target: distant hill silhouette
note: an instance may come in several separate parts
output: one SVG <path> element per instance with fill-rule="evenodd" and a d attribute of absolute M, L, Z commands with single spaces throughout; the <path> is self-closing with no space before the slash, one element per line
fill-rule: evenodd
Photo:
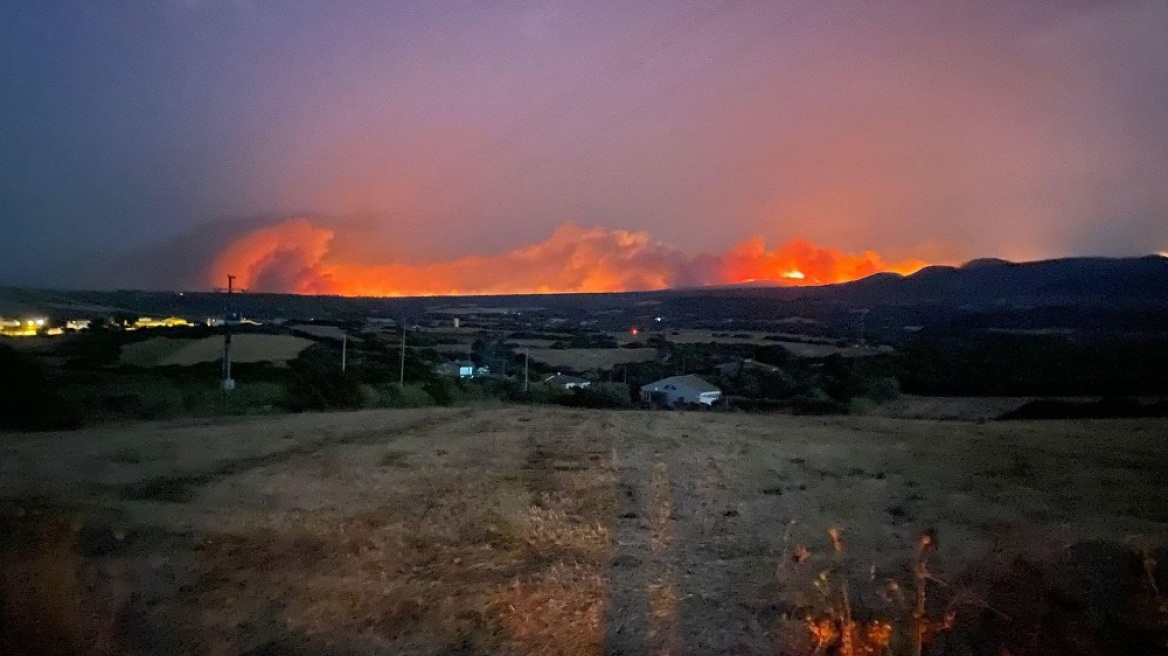
<path fill-rule="evenodd" d="M 932 266 L 911 275 L 879 274 L 854 282 L 806 290 L 804 296 L 848 304 L 879 305 L 1011 306 L 1085 305 L 1123 307 L 1162 307 L 1168 305 L 1168 259 L 1157 255 L 1137 258 L 1073 258 L 1017 263 L 988 259 L 975 260 L 962 267 Z"/>
<path fill-rule="evenodd" d="M 1153 311 L 1157 317 L 1168 312 L 1168 258 L 1152 256 L 1136 258 L 1075 258 L 1019 263 L 988 259 L 975 260 L 961 267 L 931 266 L 907 277 L 886 272 L 848 283 L 816 287 L 738 286 L 604 294 L 569 294 L 472 297 L 474 305 L 540 308 L 549 314 L 583 319 L 587 313 L 611 309 L 601 323 L 625 327 L 645 313 L 702 322 L 768 320 L 795 315 L 829 318 L 834 322 L 855 323 L 846 314 L 856 308 L 882 308 L 896 313 L 898 325 L 931 324 L 974 312 L 1023 313 L 1039 308 L 1058 308 L 1063 312 L 1097 311 Z M 225 300 L 219 293 L 135 291 L 54 291 L 0 288 L 0 307 L 16 304 L 27 311 L 37 307 L 59 314 L 83 314 L 82 308 L 108 308 L 153 315 L 214 316 L 222 314 Z M 416 316 L 430 308 L 466 304 L 466 299 L 447 297 L 411 298 L 350 298 L 277 294 L 240 294 L 231 303 L 247 316 L 258 318 Z M 654 310 L 639 309 L 649 302 Z"/>

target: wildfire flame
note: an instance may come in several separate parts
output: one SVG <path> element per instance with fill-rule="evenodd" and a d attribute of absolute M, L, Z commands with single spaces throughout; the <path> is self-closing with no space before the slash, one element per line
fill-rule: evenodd
<path fill-rule="evenodd" d="M 342 253 L 333 252 L 334 231 L 299 217 L 254 231 L 226 246 L 208 271 L 209 282 L 215 283 L 231 272 L 243 287 L 256 291 L 353 296 L 408 296 L 636 291 L 755 282 L 785 285 L 818 285 L 850 281 L 880 272 L 912 273 L 927 265 L 918 259 L 890 263 L 874 252 L 850 254 L 797 239 L 768 251 L 761 237 L 748 240 L 720 255 L 689 256 L 669 245 L 653 240 L 648 233 L 581 227 L 571 222 L 561 226 L 545 241 L 492 256 L 470 256 L 443 262 L 424 264 L 391 263 L 368 265 L 345 263 Z"/>

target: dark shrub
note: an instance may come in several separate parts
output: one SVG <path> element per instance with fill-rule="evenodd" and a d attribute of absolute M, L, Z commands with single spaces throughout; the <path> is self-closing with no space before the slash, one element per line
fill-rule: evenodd
<path fill-rule="evenodd" d="M 444 406 L 448 406 L 453 403 L 459 391 L 457 383 L 450 379 L 441 377 L 432 377 L 422 382 L 421 389 L 433 399 L 434 403 Z"/>
<path fill-rule="evenodd" d="M 339 369 L 338 360 L 328 347 L 317 345 L 307 349 L 296 359 L 290 362 L 290 373 L 286 384 L 288 409 L 294 411 L 341 409 L 353 409 L 362 407 L 366 400 L 358 376 L 343 374 Z"/>
<path fill-rule="evenodd" d="M 631 402 L 627 385 L 616 383 L 594 385 L 586 388 L 577 388 L 557 398 L 557 402 L 563 405 L 571 407 L 594 408 L 625 408 L 630 406 Z"/>
<path fill-rule="evenodd" d="M 16 430 L 59 430 L 77 428 L 81 423 L 81 414 L 76 405 L 55 391 L 53 382 L 45 369 L 35 356 L 21 353 L 8 346 L 0 345 L 0 428 Z"/>

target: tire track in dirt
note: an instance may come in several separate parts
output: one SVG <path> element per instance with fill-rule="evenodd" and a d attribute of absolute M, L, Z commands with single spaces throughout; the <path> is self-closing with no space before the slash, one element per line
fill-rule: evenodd
<path fill-rule="evenodd" d="M 663 439 L 654 434 L 657 418 L 644 415 L 621 414 L 616 417 L 615 447 L 624 510 L 616 521 L 605 654 L 656 654 L 664 656 L 679 653 L 682 644 L 679 640 L 679 602 L 675 499 L 676 478 L 671 456 L 678 446 L 675 440 Z"/>
<path fill-rule="evenodd" d="M 602 413 L 584 412 L 558 413 L 552 422 L 545 411 L 533 410 L 516 417 L 525 453 L 519 476 L 527 506 L 515 523 L 523 554 L 521 568 L 497 600 L 504 641 L 514 653 L 549 654 L 597 654 L 603 649 L 612 549 L 612 524 L 618 497 L 613 461 L 611 422 Z"/>
<path fill-rule="evenodd" d="M 616 448 L 621 456 L 620 479 L 625 489 L 638 491 L 630 500 L 638 519 L 618 521 L 618 558 L 637 564 L 627 572 L 623 595 L 629 600 L 621 608 L 619 591 L 613 591 L 614 621 L 629 622 L 647 612 L 642 635 L 633 640 L 610 640 L 608 653 L 702 654 L 721 653 L 753 653 L 763 646 L 750 610 L 742 601 L 756 572 L 745 572 L 746 562 L 759 560 L 742 541 L 738 506 L 734 500 L 739 454 L 736 442 L 727 435 L 713 433 L 710 424 L 689 414 L 653 416 L 622 415 Z"/>
<path fill-rule="evenodd" d="M 667 656 L 678 652 L 678 606 L 679 600 L 675 546 L 675 534 L 672 491 L 668 465 L 660 461 L 654 464 L 648 484 L 649 500 L 649 520 L 651 535 L 650 545 L 652 556 L 647 587 L 649 610 L 649 628 L 647 643 L 649 653 Z"/>
<path fill-rule="evenodd" d="M 613 465 L 617 472 L 619 496 L 619 516 L 614 520 L 613 543 L 614 554 L 610 565 L 608 599 L 606 609 L 604 655 L 613 656 L 645 653 L 649 631 L 649 605 L 648 584 L 651 579 L 646 564 L 652 557 L 652 536 L 645 518 L 648 514 L 647 469 L 644 462 L 645 456 L 637 433 L 630 435 L 624 421 L 619 421 L 613 443 Z"/>
<path fill-rule="evenodd" d="M 678 613 L 679 638 L 689 654 L 755 653 L 759 651 L 752 634 L 753 616 L 742 604 L 751 577 L 743 569 L 756 557 L 742 541 L 744 532 L 734 482 L 742 474 L 735 439 L 721 432 L 714 433 L 710 424 L 702 419 L 678 417 L 675 432 L 686 446 L 673 450 L 676 485 L 673 490 L 676 518 L 679 602 Z M 705 454 L 701 458 L 693 457 L 694 452 Z"/>

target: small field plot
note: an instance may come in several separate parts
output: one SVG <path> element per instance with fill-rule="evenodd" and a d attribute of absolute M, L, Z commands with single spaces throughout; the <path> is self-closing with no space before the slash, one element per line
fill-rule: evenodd
<path fill-rule="evenodd" d="M 163 337 L 156 337 L 124 346 L 121 355 L 121 363 L 145 367 L 174 365 L 185 366 L 221 360 L 223 350 L 223 338 L 218 336 L 199 339 L 187 339 Z M 262 362 L 282 362 L 294 359 L 306 348 L 315 342 L 309 339 L 288 335 L 240 334 L 232 337 L 232 360 L 239 363 Z"/>
<path fill-rule="evenodd" d="M 623 348 L 603 349 L 547 349 L 533 348 L 528 351 L 531 359 L 555 367 L 561 367 L 581 371 L 592 369 L 608 369 L 620 364 L 653 360 L 657 355 L 657 350 L 652 348 L 632 349 Z"/>

